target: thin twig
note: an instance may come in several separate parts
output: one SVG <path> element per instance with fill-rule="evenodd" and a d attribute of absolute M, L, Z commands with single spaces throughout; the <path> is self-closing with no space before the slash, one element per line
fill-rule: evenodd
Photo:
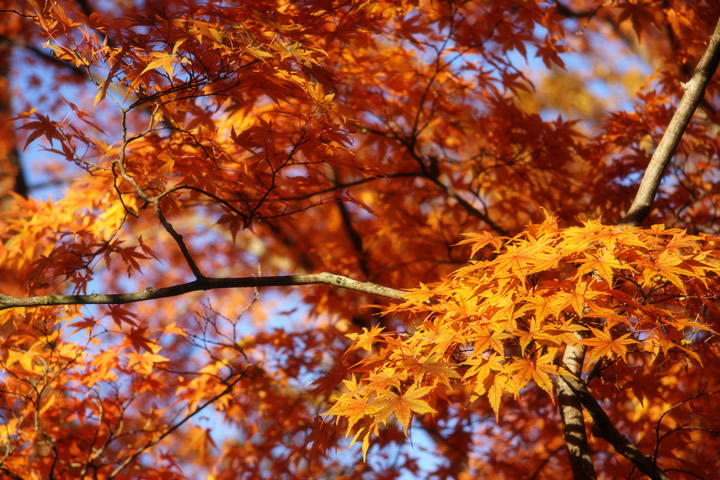
<path fill-rule="evenodd" d="M 228 384 L 224 390 L 197 407 L 178 422 L 173 425 L 162 434 L 153 440 L 148 441 L 147 443 L 140 447 L 114 470 L 107 478 L 110 479 L 114 478 L 140 455 L 145 451 L 158 443 L 172 433 L 197 414 L 216 401 L 220 398 L 232 391 L 232 387 L 245 377 L 245 370 L 239 374 L 235 380 Z"/>
<path fill-rule="evenodd" d="M 0 472 L 1 472 L 6 475 L 10 478 L 14 480 L 25 480 L 24 478 L 14 473 L 3 466 L 0 466 Z"/>

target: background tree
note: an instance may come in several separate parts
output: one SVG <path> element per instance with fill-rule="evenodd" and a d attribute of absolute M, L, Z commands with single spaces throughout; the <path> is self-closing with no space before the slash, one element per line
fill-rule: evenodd
<path fill-rule="evenodd" d="M 0 86 L 13 102 L 0 101 L 0 115 L 13 108 L 31 188 L 26 199 L 11 134 L 0 147 L 4 194 L 0 252 L 0 393 L 0 471 L 10 478 L 301 478 L 559 478 L 711 478 L 719 468 L 719 310 L 717 80 L 719 8 L 712 2 L 643 0 L 610 2 L 396 1 L 119 2 L 8 0 L 1 3 Z M 65 183 L 60 197 L 44 199 L 39 182 Z"/>

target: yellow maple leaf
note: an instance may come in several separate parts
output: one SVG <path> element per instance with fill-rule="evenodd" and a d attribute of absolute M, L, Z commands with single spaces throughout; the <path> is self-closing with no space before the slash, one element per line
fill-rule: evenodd
<path fill-rule="evenodd" d="M 484 231 L 479 233 L 466 233 L 462 235 L 468 238 L 457 243 L 456 245 L 472 244 L 472 248 L 470 258 L 474 257 L 477 252 L 489 244 L 496 250 L 500 248 L 506 238 L 498 236 L 488 231 Z"/>
<path fill-rule="evenodd" d="M 495 413 L 497 422 L 499 419 L 499 408 L 504 388 L 508 381 L 508 378 L 504 375 L 496 375 L 492 385 L 489 389 L 488 394 L 488 399 L 490 403 L 491 407 Z"/>
<path fill-rule="evenodd" d="M 10 368 L 13 364 L 18 363 L 28 372 L 41 372 L 42 368 L 41 366 L 34 363 L 35 355 L 33 352 L 16 350 L 17 349 L 9 349 L 6 364 L 6 368 Z"/>
<path fill-rule="evenodd" d="M 424 361 L 419 361 L 412 358 L 407 358 L 399 367 L 409 370 L 414 373 L 414 378 L 416 382 L 422 381 L 427 373 L 434 381 L 450 388 L 450 378 L 459 378 L 459 374 L 455 370 L 456 365 L 452 363 L 439 361 L 436 360 L 436 355 L 432 355 Z"/>
<path fill-rule="evenodd" d="M 617 338 L 613 338 L 611 333 L 607 327 L 602 331 L 589 326 L 595 338 L 582 339 L 581 343 L 593 347 L 589 352 L 591 362 L 595 361 L 609 354 L 615 354 L 626 360 L 627 349 L 627 345 L 638 343 L 635 339 L 629 338 L 632 333 L 625 334 Z"/>
<path fill-rule="evenodd" d="M 581 260 L 582 264 L 578 269 L 575 277 L 579 278 L 583 275 L 593 272 L 597 272 L 598 275 L 610 285 L 613 285 L 614 270 L 617 270 L 631 267 L 626 267 L 621 264 L 609 249 L 605 249 L 599 256 L 592 254 L 584 253 L 585 260 Z"/>
<path fill-rule="evenodd" d="M 399 395 L 392 392 L 387 392 L 386 397 L 379 402 L 383 407 L 379 415 L 380 419 L 387 418 L 389 414 L 394 413 L 403 428 L 406 437 L 410 421 L 413 412 L 421 414 L 428 413 L 437 413 L 423 398 L 434 388 L 429 386 L 423 387 L 412 385 L 406 391 Z"/>
<path fill-rule="evenodd" d="M 377 342 L 380 334 L 384 329 L 383 327 L 376 325 L 369 330 L 365 327 L 363 327 L 363 332 L 359 334 L 357 333 L 352 333 L 345 335 L 356 343 L 350 349 L 356 349 L 361 348 L 367 351 L 371 351 L 372 349 L 373 343 Z"/>

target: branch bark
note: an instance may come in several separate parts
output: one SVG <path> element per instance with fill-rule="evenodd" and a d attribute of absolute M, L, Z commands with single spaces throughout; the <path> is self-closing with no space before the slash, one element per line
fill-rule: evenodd
<path fill-rule="evenodd" d="M 645 171 L 641 182 L 633 202 L 628 212 L 619 223 L 624 225 L 639 226 L 648 215 L 660 184 L 663 174 L 673 155 L 677 146 L 697 107 L 703 98 L 705 90 L 718 66 L 720 59 L 720 21 L 717 22 L 707 48 L 697 66 L 690 80 L 682 85 L 685 92 L 658 146 L 652 156 L 649 164 Z"/>
<path fill-rule="evenodd" d="M 559 411 L 561 417 L 566 449 L 568 453 L 569 460 L 574 479 L 586 479 L 591 480 L 596 478 L 596 474 L 592 460 L 591 451 L 588 443 L 587 434 L 580 398 L 567 382 L 562 376 L 556 383 L 558 394 Z M 581 378 L 585 352 L 585 347 L 581 345 L 567 345 L 563 357 L 563 366 L 577 378 Z"/>
<path fill-rule="evenodd" d="M 194 281 L 167 287 L 155 288 L 149 287 L 137 292 L 108 294 L 62 295 L 50 295 L 30 297 L 13 297 L 0 293 L 0 310 L 12 308 L 60 305 L 91 304 L 124 304 L 182 295 L 190 292 L 232 288 L 253 288 L 318 284 L 323 284 L 389 298 L 398 298 L 406 292 L 369 282 L 361 282 L 347 277 L 326 272 L 321 273 L 293 275 L 257 277 L 239 277 L 219 278 L 203 277 Z"/>
<path fill-rule="evenodd" d="M 617 430 L 611 420 L 587 388 L 583 381 L 567 376 L 562 376 L 563 383 L 572 391 L 574 396 L 590 414 L 594 422 L 593 431 L 594 435 L 605 440 L 612 445 L 615 450 L 629 460 L 642 472 L 653 480 L 670 480 L 669 476 L 664 473 L 650 457 L 645 455 L 629 440 Z M 574 478 L 587 478 L 578 476 Z"/>

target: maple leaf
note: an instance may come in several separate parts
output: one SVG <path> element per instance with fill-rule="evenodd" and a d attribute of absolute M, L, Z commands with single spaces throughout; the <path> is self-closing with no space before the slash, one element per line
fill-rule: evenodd
<path fill-rule="evenodd" d="M 118 327 L 122 327 L 122 324 L 125 323 L 129 324 L 134 327 L 137 327 L 137 321 L 136 323 L 137 316 L 136 314 L 124 308 L 119 305 L 110 305 L 108 308 L 110 314 L 113 320 Z"/>
<path fill-rule="evenodd" d="M 422 362 L 414 359 L 407 359 L 399 365 L 399 368 L 405 369 L 414 374 L 414 380 L 416 385 L 422 382 L 425 375 L 429 375 L 433 380 L 433 382 L 437 382 L 450 388 L 450 379 L 459 378 L 460 376 L 456 371 L 453 364 L 449 362 L 436 361 L 436 356 L 432 355 Z"/>
<path fill-rule="evenodd" d="M 500 248 L 505 238 L 497 236 L 490 232 L 484 231 L 485 232 L 473 233 L 464 233 L 463 236 L 467 237 L 467 238 L 457 243 L 458 246 L 467 244 L 471 244 L 472 246 L 470 258 L 474 257 L 477 252 L 489 244 L 496 250 Z"/>
<path fill-rule="evenodd" d="M 413 412 L 417 414 L 436 413 L 436 410 L 431 407 L 423 398 L 429 394 L 434 388 L 429 386 L 421 387 L 414 383 L 405 391 L 399 394 L 396 394 L 390 391 L 384 392 L 381 399 L 376 402 L 382 409 L 377 413 L 380 419 L 387 418 L 390 414 L 394 414 L 402 426 L 406 437 Z"/>
<path fill-rule="evenodd" d="M 512 272 L 516 275 L 524 275 L 552 268 L 558 261 L 558 254 L 544 241 L 539 240 L 532 242 L 507 246 L 506 251 L 496 259 L 497 269 Z"/>
<path fill-rule="evenodd" d="M 383 407 L 382 402 L 378 400 L 368 401 L 367 399 L 357 396 L 349 396 L 345 395 L 339 399 L 328 411 L 320 414 L 324 416 L 335 416 L 339 419 L 341 417 L 347 418 L 348 424 L 346 435 L 347 437 L 354 426 L 366 416 L 377 414 Z M 359 429 L 356 433 L 356 439 L 359 434 Z"/>
<path fill-rule="evenodd" d="M 149 71 L 159 67 L 163 69 L 170 79 L 174 78 L 173 77 L 174 65 L 176 58 L 174 53 L 170 54 L 163 52 L 150 52 L 150 57 L 155 59 L 150 62 L 147 65 L 139 74 L 142 75 Z"/>
<path fill-rule="evenodd" d="M 474 341 L 474 348 L 475 352 L 485 352 L 488 348 L 503 356 L 505 347 L 503 340 L 509 338 L 510 334 L 488 325 L 474 323 L 469 326 L 474 333 L 468 338 Z"/>
<path fill-rule="evenodd" d="M 591 361 L 596 361 L 605 356 L 611 354 L 619 355 L 626 362 L 627 349 L 627 345 L 635 344 L 639 342 L 631 338 L 632 333 L 627 333 L 614 339 L 607 327 L 603 330 L 599 330 L 592 327 L 588 327 L 595 337 L 584 339 L 580 343 L 593 347 L 589 352 Z"/>
<path fill-rule="evenodd" d="M 603 250 L 601 254 L 598 256 L 586 253 L 584 255 L 587 260 L 582 262 L 581 266 L 578 268 L 576 276 L 579 277 L 586 274 L 598 272 L 596 273 L 611 286 L 613 284 L 614 276 L 614 270 L 619 270 L 624 268 L 631 269 L 631 267 L 624 267 L 615 257 L 610 250 Z"/>
<path fill-rule="evenodd" d="M 132 368 L 142 375 L 151 375 L 154 370 L 156 364 L 168 362 L 170 359 L 164 356 L 147 351 L 140 354 L 133 352 L 128 353 L 127 357 L 128 359 L 128 367 Z"/>
<path fill-rule="evenodd" d="M 170 335 L 177 335 L 181 336 L 186 337 L 188 336 L 187 332 L 181 328 L 178 327 L 176 322 L 171 322 L 163 327 L 162 330 L 165 334 Z"/>
<path fill-rule="evenodd" d="M 521 389 L 525 387 L 528 381 L 533 380 L 538 386 L 551 395 L 553 391 L 553 382 L 549 375 L 556 375 L 558 372 L 557 368 L 553 363 L 555 359 L 555 352 L 551 351 L 534 360 L 527 358 L 521 358 L 514 361 L 507 366 L 506 371 L 512 374 L 511 379 L 515 385 L 514 390 L 517 394 Z"/>
<path fill-rule="evenodd" d="M 7 359 L 4 361 L 8 369 L 18 362 L 22 368 L 29 372 L 38 373 L 42 373 L 42 367 L 37 361 L 36 354 L 31 351 L 9 350 L 7 353 Z"/>
<path fill-rule="evenodd" d="M 23 148 L 26 149 L 28 145 L 41 136 L 45 136 L 51 145 L 55 139 L 62 143 L 63 139 L 60 125 L 56 122 L 50 120 L 48 116 L 37 113 L 34 113 L 34 117 L 38 120 L 25 123 L 18 128 L 23 129 L 27 129 L 32 131 L 27 140 Z M 22 116 L 18 118 L 26 118 Z"/>
<path fill-rule="evenodd" d="M 565 69 L 565 64 L 558 54 L 565 50 L 560 46 L 553 43 L 547 38 L 545 44 L 537 49 L 536 56 L 542 58 L 543 62 L 549 70 L 555 66 Z"/>
<path fill-rule="evenodd" d="M 542 341 L 553 343 L 557 343 L 559 342 L 551 331 L 554 329 L 554 325 L 547 325 L 536 317 L 534 315 L 530 320 L 530 324 L 528 330 L 520 330 L 518 333 L 518 337 L 520 344 L 521 351 L 524 351 L 530 342 L 535 341 Z"/>
<path fill-rule="evenodd" d="M 495 376 L 492 372 L 501 372 L 504 368 L 501 355 L 492 355 L 488 358 L 481 356 L 473 356 L 463 363 L 469 367 L 463 377 L 464 380 L 472 380 L 475 384 L 473 392 L 473 401 L 476 396 L 483 396 L 487 391 L 487 387 L 486 383 L 494 384 Z"/>
<path fill-rule="evenodd" d="M 403 370 L 398 371 L 395 367 L 384 366 L 377 371 L 371 373 L 367 378 L 368 388 L 369 388 L 378 393 L 389 391 L 392 389 L 399 388 L 401 383 L 408 378 L 409 374 L 407 371 Z"/>
<path fill-rule="evenodd" d="M 642 283 L 643 286 L 651 285 L 656 280 L 656 276 L 660 276 L 668 280 L 685 294 L 686 291 L 685 284 L 679 275 L 688 276 L 693 276 L 693 272 L 680 266 L 683 262 L 683 258 L 676 254 L 674 254 L 667 250 L 663 250 L 653 262 L 640 262 L 648 266 L 643 270 Z"/>
<path fill-rule="evenodd" d="M 653 2 L 649 2 L 643 0 L 627 1 L 620 7 L 621 11 L 618 17 L 618 21 L 621 22 L 630 17 L 633 29 L 640 40 L 641 36 L 642 30 L 650 25 L 655 25 L 655 12 Z"/>
<path fill-rule="evenodd" d="M 526 298 L 526 300 L 530 307 L 534 307 L 534 317 L 540 321 L 544 321 L 548 315 L 553 315 L 557 317 L 559 315 L 563 308 L 555 308 L 557 304 L 552 302 L 550 297 L 539 295 L 533 295 Z"/>
<path fill-rule="evenodd" d="M 378 339 L 384 328 L 378 325 L 373 325 L 369 331 L 365 326 L 362 333 L 352 333 L 345 335 L 355 342 L 353 348 L 361 348 L 367 351 L 371 351 L 375 342 L 379 341 Z"/>
<path fill-rule="evenodd" d="M 84 318 L 68 325 L 75 328 L 70 334 L 70 337 L 76 333 L 80 330 L 85 329 L 88 331 L 95 327 L 98 321 L 91 317 L 87 317 L 89 318 Z"/>
<path fill-rule="evenodd" d="M 567 306 L 571 306 L 576 314 L 581 317 L 584 314 L 586 305 L 591 303 L 597 297 L 603 297 L 607 295 L 606 291 L 593 289 L 597 284 L 593 281 L 586 281 L 581 279 L 576 282 L 573 292 L 565 291 L 556 293 L 554 297 L 556 302 L 563 306 L 563 310 Z"/>
<path fill-rule="evenodd" d="M 499 414 L 500 404 L 505 387 L 509 380 L 507 376 L 503 375 L 495 375 L 492 384 L 489 388 L 488 393 L 488 399 L 493 410 L 495 412 L 496 420 L 497 422 L 499 419 Z"/>
<path fill-rule="evenodd" d="M 312 382 L 310 391 L 314 393 L 330 393 L 344 380 L 349 372 L 348 366 L 343 361 L 338 361 L 333 366 L 331 371 L 325 375 L 323 375 Z"/>
<path fill-rule="evenodd" d="M 130 332 L 126 336 L 135 350 L 139 352 L 144 349 L 147 352 L 154 353 L 159 348 L 157 344 L 147 337 L 146 334 L 148 327 L 132 327 Z"/>

